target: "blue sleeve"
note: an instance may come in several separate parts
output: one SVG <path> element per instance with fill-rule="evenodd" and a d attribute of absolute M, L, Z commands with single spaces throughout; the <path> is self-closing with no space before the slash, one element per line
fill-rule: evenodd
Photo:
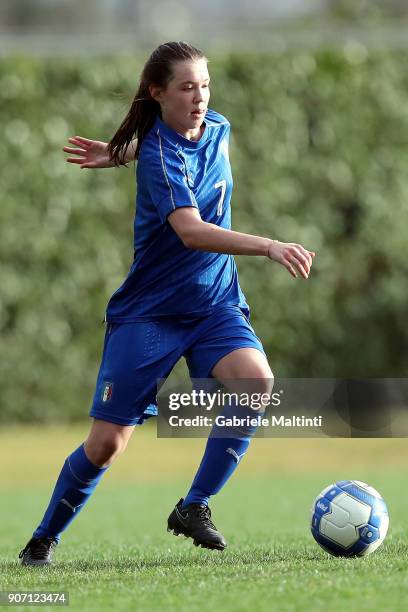
<path fill-rule="evenodd" d="M 162 222 L 165 223 L 169 214 L 178 208 L 185 207 L 198 207 L 194 194 L 188 185 L 186 170 L 182 156 L 179 156 L 176 151 L 165 146 L 159 141 L 157 147 L 150 157 L 150 160 L 146 159 L 146 186 L 152 201 L 156 208 Z"/>

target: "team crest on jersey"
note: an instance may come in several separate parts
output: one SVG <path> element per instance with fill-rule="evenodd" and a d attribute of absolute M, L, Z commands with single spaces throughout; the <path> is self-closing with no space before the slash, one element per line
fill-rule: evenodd
<path fill-rule="evenodd" d="M 102 401 L 105 402 L 109 401 L 111 399 L 113 391 L 113 383 L 109 382 L 105 382 L 104 384 L 102 396 Z"/>

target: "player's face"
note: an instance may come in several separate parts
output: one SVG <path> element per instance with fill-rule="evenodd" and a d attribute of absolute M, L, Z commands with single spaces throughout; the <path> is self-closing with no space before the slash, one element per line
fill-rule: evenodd
<path fill-rule="evenodd" d="M 161 107 L 163 121 L 178 132 L 189 138 L 199 137 L 201 133 L 201 127 L 210 97 L 209 84 L 210 79 L 206 59 L 191 61 L 178 61 L 173 64 L 173 77 L 168 84 L 166 90 L 158 90 L 156 97 Z"/>

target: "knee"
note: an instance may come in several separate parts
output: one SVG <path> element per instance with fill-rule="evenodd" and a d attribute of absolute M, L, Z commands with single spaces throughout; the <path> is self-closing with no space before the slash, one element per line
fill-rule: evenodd
<path fill-rule="evenodd" d="M 252 368 L 251 375 L 250 379 L 254 379 L 254 391 L 259 394 L 271 395 L 273 390 L 274 382 L 274 376 L 269 366 L 261 364 Z"/>
<path fill-rule="evenodd" d="M 274 384 L 274 377 L 272 372 L 268 366 L 261 366 L 254 370 L 252 374 L 254 380 L 248 381 L 250 387 L 252 392 L 252 398 L 251 407 L 254 412 L 264 412 L 266 408 L 270 403 L 270 400 Z"/>
<path fill-rule="evenodd" d="M 86 453 L 90 461 L 96 465 L 102 467 L 107 467 L 112 464 L 117 457 L 125 450 L 127 443 L 120 435 L 112 433 L 108 434 L 105 434 L 86 441 L 85 448 Z"/>
<path fill-rule="evenodd" d="M 264 378 L 262 379 L 261 380 L 261 387 L 262 385 L 264 391 L 263 392 L 271 396 L 274 384 L 274 376 L 269 367 L 268 370 L 265 374 Z"/>

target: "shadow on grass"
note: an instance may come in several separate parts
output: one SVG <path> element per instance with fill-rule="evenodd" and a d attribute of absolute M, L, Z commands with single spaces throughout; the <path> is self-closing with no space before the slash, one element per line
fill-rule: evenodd
<path fill-rule="evenodd" d="M 264 565 L 269 566 L 285 563 L 297 564 L 314 561 L 320 561 L 324 558 L 320 552 L 312 550 L 287 551 L 281 550 L 237 552 L 223 552 L 206 550 L 181 553 L 176 552 L 150 554 L 137 550 L 133 551 L 129 549 L 124 553 L 112 552 L 112 559 L 98 559 L 96 555 L 92 558 L 82 558 L 78 555 L 73 561 L 55 560 L 54 565 L 43 567 L 20 567 L 17 561 L 7 561 L 0 563 L 0 567 L 3 572 L 14 571 L 18 568 L 24 572 L 44 572 L 48 574 L 65 572 L 71 574 L 76 573 L 100 571 L 111 571 L 126 572 L 159 569 L 168 569 L 173 571 L 181 567 L 190 568 L 194 567 L 201 568 L 219 566 L 236 568 L 244 566 Z"/>
<path fill-rule="evenodd" d="M 77 551 L 74 558 L 69 561 L 59 560 L 57 555 L 54 565 L 43 567 L 22 567 L 17 560 L 0 562 L 0 570 L 4 575 L 7 571 L 14 573 L 38 572 L 50 576 L 56 573 L 74 574 L 92 572 L 128 572 L 159 569 L 175 571 L 179 568 L 214 568 L 214 566 L 236 568 L 247 566 L 270 566 L 286 564 L 293 567 L 304 566 L 312 562 L 318 565 L 324 565 L 326 569 L 338 569 L 339 564 L 349 564 L 351 570 L 354 563 L 369 563 L 397 559 L 405 562 L 408 558 L 408 543 L 401 541 L 395 541 L 386 544 L 374 555 L 363 558 L 352 559 L 333 557 L 322 551 L 317 546 L 303 547 L 249 547 L 245 550 L 228 550 L 223 552 L 199 549 L 195 550 L 176 551 L 170 550 L 163 552 L 156 548 L 147 553 L 145 549 L 130 547 L 117 549 L 111 548 L 111 559 L 97 557 L 97 550 L 91 558 L 88 547 L 86 555 Z"/>

